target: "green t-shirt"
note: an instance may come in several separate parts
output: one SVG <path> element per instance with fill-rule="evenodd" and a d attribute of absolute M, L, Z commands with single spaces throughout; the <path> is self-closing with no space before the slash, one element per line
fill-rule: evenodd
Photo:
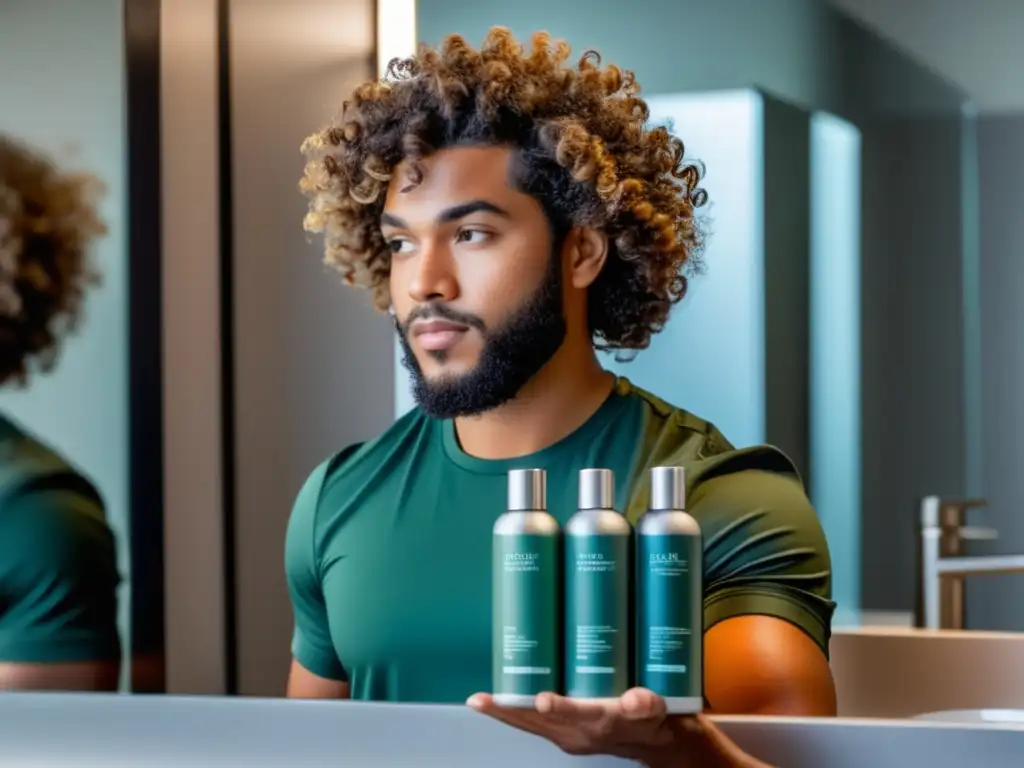
<path fill-rule="evenodd" d="M 122 651 L 117 625 L 117 590 L 119 583 L 114 536 L 106 522 L 102 500 L 93 485 L 55 453 L 0 416 L 0 663 L 45 663 L 119 660 Z"/>
<path fill-rule="evenodd" d="M 726 618 L 752 614 L 775 616 L 801 627 L 827 654 L 832 610 L 829 554 L 822 529 L 792 463 L 779 451 L 766 445 L 736 451 L 712 425 L 666 403 L 620 378 L 612 395 L 583 426 L 559 442 L 532 455 L 509 460 L 484 460 L 467 455 L 459 446 L 453 423 L 431 419 L 415 408 L 378 438 L 342 451 L 316 468 L 299 493 L 288 526 L 285 562 L 295 621 L 292 654 L 302 666 L 321 677 L 350 681 L 353 699 L 458 703 L 491 685 L 491 540 L 493 523 L 506 507 L 508 469 L 537 467 L 548 471 L 548 509 L 562 524 L 576 511 L 579 469 L 595 467 L 612 469 L 616 479 L 616 506 L 635 522 L 648 503 L 648 469 L 662 464 L 687 467 L 689 510 L 703 528 L 705 564 L 705 630 Z"/>

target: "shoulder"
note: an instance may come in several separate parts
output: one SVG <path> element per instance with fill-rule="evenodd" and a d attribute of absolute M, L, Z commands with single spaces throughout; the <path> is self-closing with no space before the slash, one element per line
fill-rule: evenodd
<path fill-rule="evenodd" d="M 54 549 L 61 546 L 84 545 L 106 546 L 112 536 L 106 518 L 103 499 L 96 486 L 82 471 L 75 467 L 55 450 L 25 433 L 0 441 L 0 527 L 11 541 L 17 533 L 25 542 L 30 539 Z"/>
<path fill-rule="evenodd" d="M 79 497 L 100 509 L 104 506 L 103 500 L 95 484 L 82 470 L 76 467 L 56 450 L 38 439 L 8 424 L 6 428 L 8 432 L 0 442 L 0 504 L 5 508 L 25 497 L 41 493 L 52 492 Z"/>
<path fill-rule="evenodd" d="M 299 493 L 299 500 L 307 504 L 318 505 L 327 494 L 354 483 L 365 484 L 368 473 L 379 476 L 383 472 L 392 472 L 412 455 L 408 449 L 436 425 L 417 408 L 405 414 L 380 435 L 369 440 L 350 444 L 325 459 L 307 476 Z"/>
<path fill-rule="evenodd" d="M 770 486 L 787 486 L 794 481 L 802 490 L 802 482 L 796 466 L 782 451 L 772 445 L 760 445 L 736 449 L 713 423 L 672 404 L 624 379 L 620 379 L 619 391 L 637 400 L 643 413 L 643 422 L 637 454 L 635 478 L 638 493 L 644 488 L 644 477 L 649 469 L 656 466 L 682 466 L 686 470 L 689 499 L 693 499 L 702 486 L 717 478 L 739 476 L 738 482 L 745 486 L 762 481 Z M 778 476 L 784 479 L 781 485 L 765 476 Z"/>
<path fill-rule="evenodd" d="M 646 407 L 645 433 L 634 475 L 629 514 L 634 520 L 646 509 L 649 499 L 648 469 L 655 466 L 680 466 L 686 470 L 688 511 L 698 521 L 704 542 L 704 566 L 710 624 L 756 602 L 758 613 L 782 615 L 802 627 L 825 648 L 832 606 L 830 553 L 821 523 L 806 493 L 797 467 L 783 451 L 769 444 L 735 448 L 712 424 L 639 390 Z"/>
<path fill-rule="evenodd" d="M 289 538 L 309 542 L 315 549 L 324 509 L 336 512 L 339 508 L 360 499 L 366 489 L 376 487 L 401 470 L 413 455 L 412 447 L 422 442 L 423 438 L 435 428 L 435 423 L 416 408 L 401 417 L 379 436 L 367 441 L 350 444 L 322 461 L 305 479 L 295 499 L 289 522 Z"/>

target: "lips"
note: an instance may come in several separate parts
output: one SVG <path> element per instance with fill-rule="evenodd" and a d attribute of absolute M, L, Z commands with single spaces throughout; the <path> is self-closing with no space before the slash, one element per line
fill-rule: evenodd
<path fill-rule="evenodd" d="M 437 320 L 417 323 L 413 325 L 412 332 L 420 347 L 428 351 L 438 351 L 450 349 L 457 343 L 468 330 L 467 326 L 447 321 Z"/>

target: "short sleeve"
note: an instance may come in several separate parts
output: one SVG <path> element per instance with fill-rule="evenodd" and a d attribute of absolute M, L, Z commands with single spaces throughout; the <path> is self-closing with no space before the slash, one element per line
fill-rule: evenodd
<path fill-rule="evenodd" d="M 0 663 L 40 663 L 118 661 L 122 655 L 117 623 L 117 591 L 120 583 L 115 539 L 108 525 L 99 498 L 76 490 L 52 488 L 22 492 L 7 501 L 0 515 Z"/>
<path fill-rule="evenodd" d="M 835 603 L 831 600 L 831 572 L 829 551 L 821 524 L 796 474 L 759 469 L 740 469 L 712 476 L 694 487 L 689 509 L 701 525 L 704 542 L 705 632 L 721 620 L 743 615 L 769 615 L 790 622 L 806 632 L 827 656 Z"/>
<path fill-rule="evenodd" d="M 294 622 L 291 648 L 293 657 L 301 666 L 314 674 L 327 679 L 346 680 L 346 673 L 332 643 L 326 605 L 323 596 L 315 526 L 320 495 L 330 460 L 318 467 L 305 482 L 294 503 L 287 529 L 285 548 L 285 569 Z"/>

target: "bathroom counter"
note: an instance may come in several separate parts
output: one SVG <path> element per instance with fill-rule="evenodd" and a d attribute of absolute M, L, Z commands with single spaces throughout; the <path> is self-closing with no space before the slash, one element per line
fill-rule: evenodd
<path fill-rule="evenodd" d="M 192 768 L 243 766 L 250 768 L 357 766 L 419 768 L 520 768 L 534 764 L 552 768 L 613 768 L 632 764 L 612 757 L 580 758 L 567 756 L 545 741 L 495 722 L 462 706 L 396 705 L 333 701 L 296 701 L 237 698 L 66 694 L 0 694 L 0 766 L 60 765 L 112 768 L 186 765 Z M 1024 753 L 1024 728 L 932 722 L 790 718 L 729 717 L 716 719 L 746 751 L 782 768 L 851 768 L 926 765 L 930 768 L 963 768 L 984 755 L 986 768 L 1020 768 L 1020 755 Z"/>

